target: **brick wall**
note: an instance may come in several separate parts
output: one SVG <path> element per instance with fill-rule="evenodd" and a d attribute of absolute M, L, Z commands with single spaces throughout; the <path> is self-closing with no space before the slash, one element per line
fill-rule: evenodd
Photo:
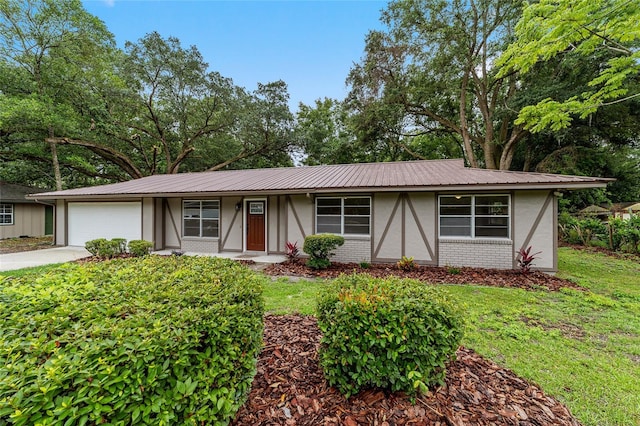
<path fill-rule="evenodd" d="M 218 253 L 218 239 L 194 239 L 182 238 L 181 249 L 186 252 L 197 253 Z"/>
<path fill-rule="evenodd" d="M 513 245 L 511 241 L 489 240 L 459 240 L 439 239 L 439 266 L 461 266 L 506 269 L 513 269 Z"/>
<path fill-rule="evenodd" d="M 370 238 L 353 238 L 345 237 L 345 241 L 344 245 L 334 250 L 335 256 L 331 257 L 331 261 L 342 262 L 353 262 L 358 263 L 363 261 L 370 262 L 371 256 L 371 243 Z"/>

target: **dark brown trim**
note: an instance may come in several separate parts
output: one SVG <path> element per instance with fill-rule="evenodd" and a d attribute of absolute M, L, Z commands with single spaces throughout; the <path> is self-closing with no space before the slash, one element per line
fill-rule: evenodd
<path fill-rule="evenodd" d="M 414 207 L 409 194 L 407 194 L 407 203 L 412 214 L 414 220 L 419 231 L 421 237 L 428 251 L 431 260 L 434 260 L 434 254 L 430 245 L 428 239 L 420 221 Z"/>
<path fill-rule="evenodd" d="M 276 204 L 277 224 L 276 233 L 277 231 L 276 240 L 276 250 L 279 251 L 281 247 L 280 234 L 281 230 L 280 226 L 281 218 L 281 197 L 279 194 L 276 198 Z"/>
<path fill-rule="evenodd" d="M 434 228 L 435 250 L 435 258 L 433 259 L 436 263 L 436 265 L 440 265 L 439 260 L 439 247 L 440 243 L 439 228 L 439 197 L 440 193 L 434 191 Z"/>
<path fill-rule="evenodd" d="M 511 204 L 510 208 L 511 208 L 510 214 L 511 240 L 513 243 L 514 250 L 515 249 L 516 233 L 515 218 L 516 194 L 515 190 L 510 193 L 511 199 Z M 517 269 L 517 253 L 512 253 L 512 269 Z"/>
<path fill-rule="evenodd" d="M 285 245 L 289 240 L 288 236 L 289 234 L 288 216 L 289 212 L 289 205 L 290 201 L 288 196 L 285 196 L 284 203 L 284 226 L 285 230 L 284 235 Z"/>
<path fill-rule="evenodd" d="M 219 242 L 219 251 L 221 251 L 225 250 L 225 246 L 228 239 L 230 235 L 236 220 L 239 213 L 239 212 L 243 211 L 243 207 L 239 210 L 235 210 L 235 204 L 238 204 L 234 202 L 233 206 L 234 210 L 234 214 L 229 227 L 227 230 L 225 237 L 222 239 L 222 243 Z M 243 203 L 243 199 L 241 197 L 240 203 Z M 220 206 L 222 212 L 222 200 Z M 220 213 L 220 219 L 222 215 Z M 221 228 L 220 224 L 218 228 Z M 230 251 L 232 250 L 228 250 L 226 251 Z"/>
<path fill-rule="evenodd" d="M 556 272 L 558 269 L 558 198 L 552 191 L 553 199 L 553 258 L 553 272 Z"/>
<path fill-rule="evenodd" d="M 401 193 L 400 195 L 402 199 L 401 208 L 401 257 L 406 256 L 406 205 L 408 196 L 407 193 Z"/>
<path fill-rule="evenodd" d="M 302 235 L 303 239 L 306 238 L 306 234 L 301 223 L 294 205 L 289 195 L 287 195 L 287 198 L 289 202 L 290 207 L 300 231 Z M 315 210 L 314 212 L 314 217 L 315 215 Z"/>
<path fill-rule="evenodd" d="M 171 210 L 171 206 L 167 199 L 167 211 L 169 215 L 173 228 L 180 246 L 181 248 L 182 244 L 182 241 L 181 234 L 178 230 Z M 180 211 L 182 211 L 182 207 L 183 201 L 182 199 L 179 199 L 180 209 Z"/>
<path fill-rule="evenodd" d="M 553 192 L 549 192 L 542 207 L 539 212 L 533 224 L 530 229 L 528 234 L 518 251 L 521 249 L 525 249 L 528 247 L 531 240 L 549 206 L 549 204 L 553 201 L 554 197 Z M 520 256 L 518 252 L 514 260 L 518 260 Z"/>
<path fill-rule="evenodd" d="M 373 261 L 374 257 L 375 235 L 375 218 L 374 214 L 375 210 L 374 205 L 375 207 L 375 195 L 377 194 L 372 194 L 370 198 L 370 255 L 370 261 Z"/>
<path fill-rule="evenodd" d="M 375 251 L 372 260 L 376 259 L 381 249 L 383 243 L 385 239 L 390 228 L 392 222 L 396 214 L 398 207 L 401 203 L 402 199 L 402 194 L 399 194 L 396 202 L 389 218 L 387 222 L 384 230 L 378 243 Z"/>

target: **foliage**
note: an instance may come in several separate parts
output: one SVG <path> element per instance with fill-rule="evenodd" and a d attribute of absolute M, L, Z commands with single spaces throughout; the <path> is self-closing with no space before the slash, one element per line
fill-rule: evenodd
<path fill-rule="evenodd" d="M 509 104 L 518 93 L 516 75 L 497 76 L 492 63 L 506 46 L 511 31 L 521 12 L 521 1 L 490 0 L 481 2 L 426 0 L 398 0 L 390 2 L 381 19 L 387 28 L 367 34 L 364 59 L 351 69 L 348 79 L 351 89 L 347 102 L 353 112 L 359 139 L 369 140 L 372 144 L 383 139 L 418 158 L 425 158 L 413 142 L 417 136 L 440 147 L 436 150 L 463 155 L 472 167 L 484 166 L 491 169 L 509 169 L 516 147 L 528 133 L 520 126 L 514 125 L 516 115 Z"/>
<path fill-rule="evenodd" d="M 359 264 L 360 267 L 364 269 L 367 269 L 371 267 L 371 263 L 367 261 L 361 261 Z"/>
<path fill-rule="evenodd" d="M 316 235 L 310 235 L 306 237 L 303 246 L 303 251 L 309 255 L 309 259 L 306 261 L 308 266 L 315 269 L 326 269 L 331 265 L 330 258 L 333 254 L 331 251 L 344 244 L 344 237 L 332 234 L 318 234 Z"/>
<path fill-rule="evenodd" d="M 462 336 L 462 314 L 442 289 L 431 287 L 414 280 L 404 280 L 395 278 L 381 279 L 356 274 L 338 278 L 319 295 L 317 309 L 318 323 L 323 335 L 319 352 L 319 362 L 329 383 L 348 397 L 366 388 L 375 387 L 411 393 L 426 391 L 426 387 L 441 384 L 445 376 L 445 362 L 454 355 Z"/>
<path fill-rule="evenodd" d="M 299 249 L 297 245 L 297 241 L 292 243 L 293 242 L 287 241 L 285 244 L 285 254 L 288 260 L 288 261 L 292 262 L 296 260 L 299 256 Z"/>
<path fill-rule="evenodd" d="M 153 247 L 153 243 L 148 241 L 142 240 L 133 240 L 128 243 L 128 250 L 131 255 L 138 257 L 144 256 L 150 253 Z"/>
<path fill-rule="evenodd" d="M 85 242 L 85 249 L 90 252 L 94 256 L 103 259 L 109 259 L 122 254 L 126 253 L 126 239 L 117 238 L 109 240 L 102 238 L 92 240 Z"/>
<path fill-rule="evenodd" d="M 521 110 L 516 123 L 524 125 L 534 133 L 545 129 L 560 130 L 570 125 L 573 114 L 584 119 L 606 103 L 627 100 L 634 97 L 639 93 L 629 94 L 629 90 L 640 71 L 640 52 L 638 45 L 640 34 L 636 29 L 640 18 L 640 9 L 635 2 L 623 0 L 542 0 L 526 4 L 522 17 L 515 28 L 515 39 L 497 62 L 497 66 L 502 66 L 501 75 L 505 75 L 514 70 L 524 74 L 530 71 L 536 63 L 546 61 L 558 55 L 576 54 L 586 59 L 604 50 L 612 52 L 613 56 L 604 63 L 595 77 L 589 81 L 580 94 L 561 101 L 548 98 Z"/>
<path fill-rule="evenodd" d="M 143 258 L 124 259 L 80 265 L 68 264 L 45 274 L 3 279 L 0 289 L 0 417 L 17 425 L 34 424 L 226 424 L 246 399 L 256 367 L 256 360 L 262 340 L 263 301 L 261 295 L 262 278 L 233 261 L 203 257 L 170 257 L 148 256 Z"/>
<path fill-rule="evenodd" d="M 607 222 L 603 222 L 598 219 L 592 218 L 579 218 L 572 216 L 566 212 L 562 212 L 559 216 L 559 220 L 560 238 L 568 243 L 607 248 L 612 250 L 633 253 L 640 253 L 640 215 L 632 215 L 630 219 L 622 220 L 624 219 L 610 217 Z"/>
<path fill-rule="evenodd" d="M 402 257 L 396 264 L 399 269 L 404 270 L 406 271 L 415 269 L 417 265 L 416 264 L 413 257 L 402 256 Z"/>
<path fill-rule="evenodd" d="M 537 255 L 542 252 L 531 253 L 532 246 L 530 246 L 525 249 L 524 247 L 520 248 L 518 257 L 517 262 L 518 260 L 518 265 L 522 274 L 529 274 L 530 270 L 533 265 L 533 261 L 535 260 Z"/>

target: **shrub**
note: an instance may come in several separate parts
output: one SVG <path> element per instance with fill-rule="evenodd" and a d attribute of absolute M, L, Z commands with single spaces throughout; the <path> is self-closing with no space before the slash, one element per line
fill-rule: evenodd
<path fill-rule="evenodd" d="M 123 238 L 113 238 L 110 242 L 110 244 L 115 252 L 115 255 L 124 254 L 128 253 L 127 252 L 127 240 Z"/>
<path fill-rule="evenodd" d="M 234 261 L 201 257 L 173 257 L 148 256 L 141 258 L 118 259 L 108 263 L 68 264 L 41 276 L 34 275 L 4 280 L 0 288 L 0 419 L 6 419 L 18 425 L 37 424 L 148 424 L 226 424 L 245 400 L 251 384 L 262 339 L 263 304 L 261 286 L 264 279 Z"/>
<path fill-rule="evenodd" d="M 297 241 L 292 243 L 292 242 L 287 241 L 285 245 L 285 250 L 286 248 L 285 254 L 289 262 L 294 262 L 299 256 L 299 249 L 297 245 Z"/>
<path fill-rule="evenodd" d="M 426 391 L 426 387 L 442 383 L 445 376 L 445 362 L 454 355 L 462 336 L 462 315 L 449 299 L 444 290 L 426 285 L 415 280 L 393 278 L 381 279 L 365 275 L 353 275 L 339 277 L 319 295 L 317 307 L 318 323 L 323 335 L 319 352 L 319 362 L 329 383 L 348 397 L 366 388 L 375 387 L 414 394 L 417 390 Z"/>
<path fill-rule="evenodd" d="M 303 246 L 303 251 L 309 255 L 307 263 L 308 266 L 315 269 L 324 269 L 332 265 L 329 259 L 333 254 L 331 251 L 344 244 L 344 237 L 332 234 L 319 234 L 317 235 L 310 235 L 306 237 Z"/>
<path fill-rule="evenodd" d="M 104 259 L 109 259 L 119 254 L 124 253 L 121 249 L 122 241 L 126 244 L 126 240 L 118 238 L 110 240 L 103 238 L 91 240 L 85 243 L 85 249 L 90 252 L 93 256 L 98 257 Z"/>
<path fill-rule="evenodd" d="M 402 270 L 407 271 L 415 269 L 417 265 L 416 264 L 413 257 L 402 256 L 402 257 L 397 263 L 397 267 Z"/>
<path fill-rule="evenodd" d="M 537 255 L 542 252 L 531 253 L 532 246 L 527 247 L 529 248 L 523 249 L 525 248 L 520 248 L 519 252 L 518 261 L 518 265 L 522 274 L 529 274 L 530 270 L 533 265 L 533 261 L 535 260 Z"/>
<path fill-rule="evenodd" d="M 134 256 L 139 257 L 144 256 L 150 253 L 154 243 L 148 241 L 142 240 L 131 240 L 128 245 L 129 253 Z"/>

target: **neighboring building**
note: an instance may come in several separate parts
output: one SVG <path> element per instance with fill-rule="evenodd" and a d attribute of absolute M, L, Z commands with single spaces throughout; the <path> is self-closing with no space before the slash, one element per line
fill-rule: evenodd
<path fill-rule="evenodd" d="M 111 238 L 144 239 L 154 242 L 154 249 L 179 249 L 191 252 L 215 252 L 284 253 L 286 241 L 302 243 L 306 235 L 325 232 L 344 235 L 346 243 L 336 251 L 335 261 L 394 262 L 402 256 L 412 256 L 420 264 L 485 267 L 509 269 L 516 267 L 518 250 L 530 246 L 541 253 L 535 265 L 541 270 L 554 271 L 557 267 L 557 190 L 603 187 L 612 179 L 465 168 L 462 160 L 438 160 L 224 171 L 152 176 L 121 183 L 33 195 L 32 199 L 57 201 L 56 244 L 83 246 L 86 241 L 100 237 Z"/>
<path fill-rule="evenodd" d="M 51 201 L 44 203 L 39 203 L 32 199 L 24 198 L 29 194 L 40 192 L 43 190 L 26 186 L 0 182 L 0 239 L 12 238 L 24 236 L 41 236 L 53 234 L 54 212 L 54 205 Z"/>
<path fill-rule="evenodd" d="M 629 202 L 625 203 L 616 203 L 611 206 L 610 213 L 613 217 L 624 219 L 630 219 L 632 215 L 640 215 L 640 202 Z"/>

